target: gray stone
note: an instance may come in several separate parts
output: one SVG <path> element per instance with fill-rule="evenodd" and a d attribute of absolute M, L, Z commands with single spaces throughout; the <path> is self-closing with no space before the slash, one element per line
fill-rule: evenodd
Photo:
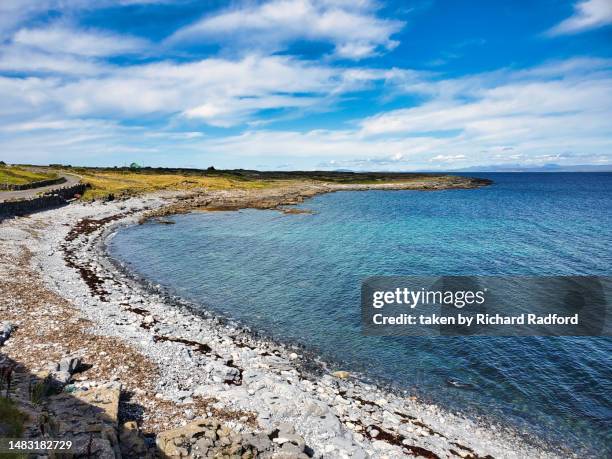
<path fill-rule="evenodd" d="M 288 423 L 282 423 L 278 425 L 278 427 L 279 433 L 284 434 L 282 433 L 289 434 L 293 434 L 295 433 L 295 429 L 293 425 Z"/>
<path fill-rule="evenodd" d="M 201 438 L 197 440 L 195 444 L 195 448 L 199 453 L 203 454 L 207 453 L 208 449 L 212 447 L 213 443 L 210 439 L 206 438 Z"/>
<path fill-rule="evenodd" d="M 279 433 L 278 437 L 273 440 L 276 444 L 283 445 L 287 443 L 290 443 L 298 448 L 302 453 L 305 448 L 305 443 L 304 439 L 300 436 L 295 434 L 287 434 Z"/>
<path fill-rule="evenodd" d="M 14 329 L 15 328 L 11 322 L 5 321 L 7 322 L 2 322 L 0 325 L 0 345 L 3 345 L 9 338 Z"/>
<path fill-rule="evenodd" d="M 283 444 L 279 452 L 276 453 L 272 456 L 276 459 L 297 459 L 308 458 L 301 449 L 297 446 L 293 444 L 288 442 L 288 443 Z"/>
<path fill-rule="evenodd" d="M 273 444 L 267 435 L 263 434 L 249 434 L 247 435 L 243 435 L 243 441 L 245 445 L 249 445 L 261 452 L 270 451 L 273 445 Z"/>
<path fill-rule="evenodd" d="M 57 366 L 57 371 L 62 372 L 66 372 L 72 375 L 78 368 L 81 364 L 81 358 L 73 356 L 71 357 L 66 357 L 60 360 Z"/>
<path fill-rule="evenodd" d="M 208 373 L 210 377 L 214 382 L 221 383 L 221 382 L 228 383 L 240 383 L 240 371 L 236 368 L 228 366 L 218 362 L 210 362 L 204 367 L 204 371 Z"/>
<path fill-rule="evenodd" d="M 58 382 L 63 385 L 68 384 L 68 381 L 69 383 L 71 379 L 71 375 L 69 372 L 65 371 L 57 371 L 52 373 L 52 377 Z"/>

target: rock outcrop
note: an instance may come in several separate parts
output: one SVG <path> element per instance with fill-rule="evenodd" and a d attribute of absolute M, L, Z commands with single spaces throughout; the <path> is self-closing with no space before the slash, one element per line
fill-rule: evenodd
<path fill-rule="evenodd" d="M 247 459 L 256 458 L 267 459 L 308 459 L 307 448 L 303 438 L 295 433 L 291 427 L 285 426 L 266 433 L 254 433 L 240 434 L 225 426 L 213 419 L 202 419 L 193 422 L 183 427 L 160 433 L 157 437 L 156 442 L 159 454 L 168 458 L 183 458 L 187 457 L 200 458 L 210 458 L 225 457 Z"/>
<path fill-rule="evenodd" d="M 2 322 L 0 325 L 0 346 L 4 344 L 9 338 L 14 329 L 14 327 L 12 323 L 7 321 L 8 322 Z"/>

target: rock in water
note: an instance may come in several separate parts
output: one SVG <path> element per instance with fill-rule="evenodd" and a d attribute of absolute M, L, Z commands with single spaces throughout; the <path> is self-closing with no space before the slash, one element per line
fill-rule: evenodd
<path fill-rule="evenodd" d="M 350 373 L 347 371 L 336 371 L 332 373 L 333 376 L 340 379 L 347 379 L 350 377 Z"/>
<path fill-rule="evenodd" d="M 446 382 L 449 386 L 461 389 L 471 390 L 475 390 L 476 388 L 475 384 L 463 382 L 459 380 L 452 378 L 448 378 Z"/>

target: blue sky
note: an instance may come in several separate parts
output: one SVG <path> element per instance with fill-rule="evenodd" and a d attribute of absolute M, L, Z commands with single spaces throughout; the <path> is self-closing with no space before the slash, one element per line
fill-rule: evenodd
<path fill-rule="evenodd" d="M 22 163 L 67 163 L 85 165 L 125 165 L 133 161 L 150 166 L 167 166 L 278 169 L 441 170 L 493 164 L 545 165 L 612 164 L 612 0 L 453 1 L 299 0 L 244 1 L 139 0 L 1 0 L 0 13 L 0 160 Z"/>

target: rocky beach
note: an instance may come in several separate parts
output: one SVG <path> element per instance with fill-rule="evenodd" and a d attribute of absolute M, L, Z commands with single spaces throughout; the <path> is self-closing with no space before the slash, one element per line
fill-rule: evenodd
<path fill-rule="evenodd" d="M 247 207 L 283 210 L 316 194 L 344 190 L 473 188 L 487 184 L 483 181 L 458 177 L 404 184 L 358 185 L 296 183 L 280 188 L 253 190 L 225 190 L 190 192 L 163 192 L 107 202 L 77 203 L 25 217 L 9 219 L 0 223 L 0 259 L 2 340 L 0 365 L 13 370 L 13 398 L 28 416 L 24 438 L 37 438 L 50 432 L 58 439 L 73 438 L 85 457 L 162 457 L 389 458 L 412 457 L 437 458 L 536 458 L 569 457 L 567 452 L 544 451 L 504 427 L 487 424 L 361 380 L 347 371 L 328 365 L 301 348 L 268 340 L 230 320 L 223 319 L 167 294 L 161 287 L 138 280 L 106 255 L 105 244 L 120 225 L 132 225 L 151 218 L 164 225 L 167 215 L 202 210 L 233 210 Z M 32 388 L 42 386 L 49 395 L 37 396 Z"/>

